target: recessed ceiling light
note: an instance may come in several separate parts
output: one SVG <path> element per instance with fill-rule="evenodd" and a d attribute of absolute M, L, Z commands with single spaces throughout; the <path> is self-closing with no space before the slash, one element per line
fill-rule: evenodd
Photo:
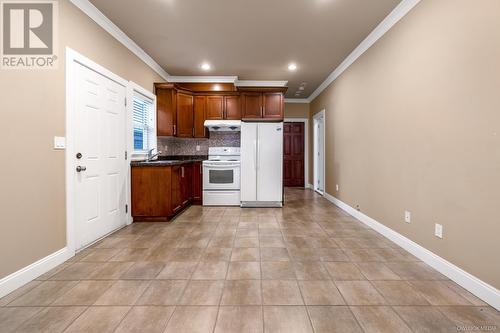
<path fill-rule="evenodd" d="M 211 69 L 211 65 L 208 63 L 204 63 L 200 66 L 203 70 L 207 71 Z"/>
<path fill-rule="evenodd" d="M 295 71 L 297 69 L 297 65 L 295 63 L 291 63 L 288 65 L 288 69 L 291 71 Z"/>

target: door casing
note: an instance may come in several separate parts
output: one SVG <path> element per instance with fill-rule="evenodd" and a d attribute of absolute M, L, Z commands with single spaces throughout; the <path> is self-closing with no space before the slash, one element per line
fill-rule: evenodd
<path fill-rule="evenodd" d="M 325 161 L 325 143 L 326 145 L 325 136 L 325 109 L 324 109 L 317 113 L 313 117 L 313 156 L 314 154 L 313 163 L 313 189 L 323 196 L 326 190 L 325 179 L 326 172 L 325 169 L 326 164 Z M 320 153 L 322 157 L 322 172 L 318 172 L 318 167 L 320 162 L 318 160 L 318 153 Z M 320 134 L 317 129 L 318 124 L 322 124 L 322 133 Z M 320 178 L 323 189 L 318 188 L 318 180 Z M 318 141 L 322 142 L 321 146 L 321 150 L 318 146 Z"/>

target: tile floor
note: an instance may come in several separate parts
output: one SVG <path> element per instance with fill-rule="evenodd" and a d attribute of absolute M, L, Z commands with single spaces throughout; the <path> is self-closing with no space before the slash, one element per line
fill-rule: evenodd
<path fill-rule="evenodd" d="M 500 313 L 425 264 L 309 190 L 287 189 L 287 206 L 282 209 L 256 209 L 191 207 L 171 223 L 135 223 L 106 238 L 55 269 L 0 300 L 0 332 L 142 332 L 190 333 L 201 332 L 317 332 L 450 332 L 478 330 L 500 331 Z"/>

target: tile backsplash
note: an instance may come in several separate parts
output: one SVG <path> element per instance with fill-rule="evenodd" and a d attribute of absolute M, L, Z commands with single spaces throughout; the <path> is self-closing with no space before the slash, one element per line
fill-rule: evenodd
<path fill-rule="evenodd" d="M 158 150 L 162 152 L 161 155 L 207 155 L 209 147 L 223 146 L 228 147 L 240 147 L 240 132 L 209 132 L 209 138 L 188 138 L 166 137 L 158 137 Z M 196 150 L 198 146 L 199 150 Z"/>

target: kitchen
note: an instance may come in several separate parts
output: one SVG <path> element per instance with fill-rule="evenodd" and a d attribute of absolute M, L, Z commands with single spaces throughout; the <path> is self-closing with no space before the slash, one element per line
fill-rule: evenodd
<path fill-rule="evenodd" d="M 191 205 L 216 206 L 265 207 L 283 207 L 283 139 L 284 95 L 287 87 L 255 86 L 250 87 L 236 86 L 231 83 L 178 83 L 155 83 L 156 102 L 157 154 L 151 151 L 145 160 L 131 161 L 131 211 L 134 222 L 143 221 L 168 221 Z"/>
<path fill-rule="evenodd" d="M 32 1 L 0 0 L 1 15 L 0 56 L 4 60 L 34 56 L 53 59 L 53 63 L 29 67 L 7 61 L 0 64 L 0 111 L 4 127 L 0 134 L 5 152 L 0 175 L 0 240 L 0 332 L 125 333 L 429 332 L 500 328 L 500 268 L 498 258 L 499 153 L 500 1 L 340 0 L 239 1 L 217 0 L 48 0 Z"/>

